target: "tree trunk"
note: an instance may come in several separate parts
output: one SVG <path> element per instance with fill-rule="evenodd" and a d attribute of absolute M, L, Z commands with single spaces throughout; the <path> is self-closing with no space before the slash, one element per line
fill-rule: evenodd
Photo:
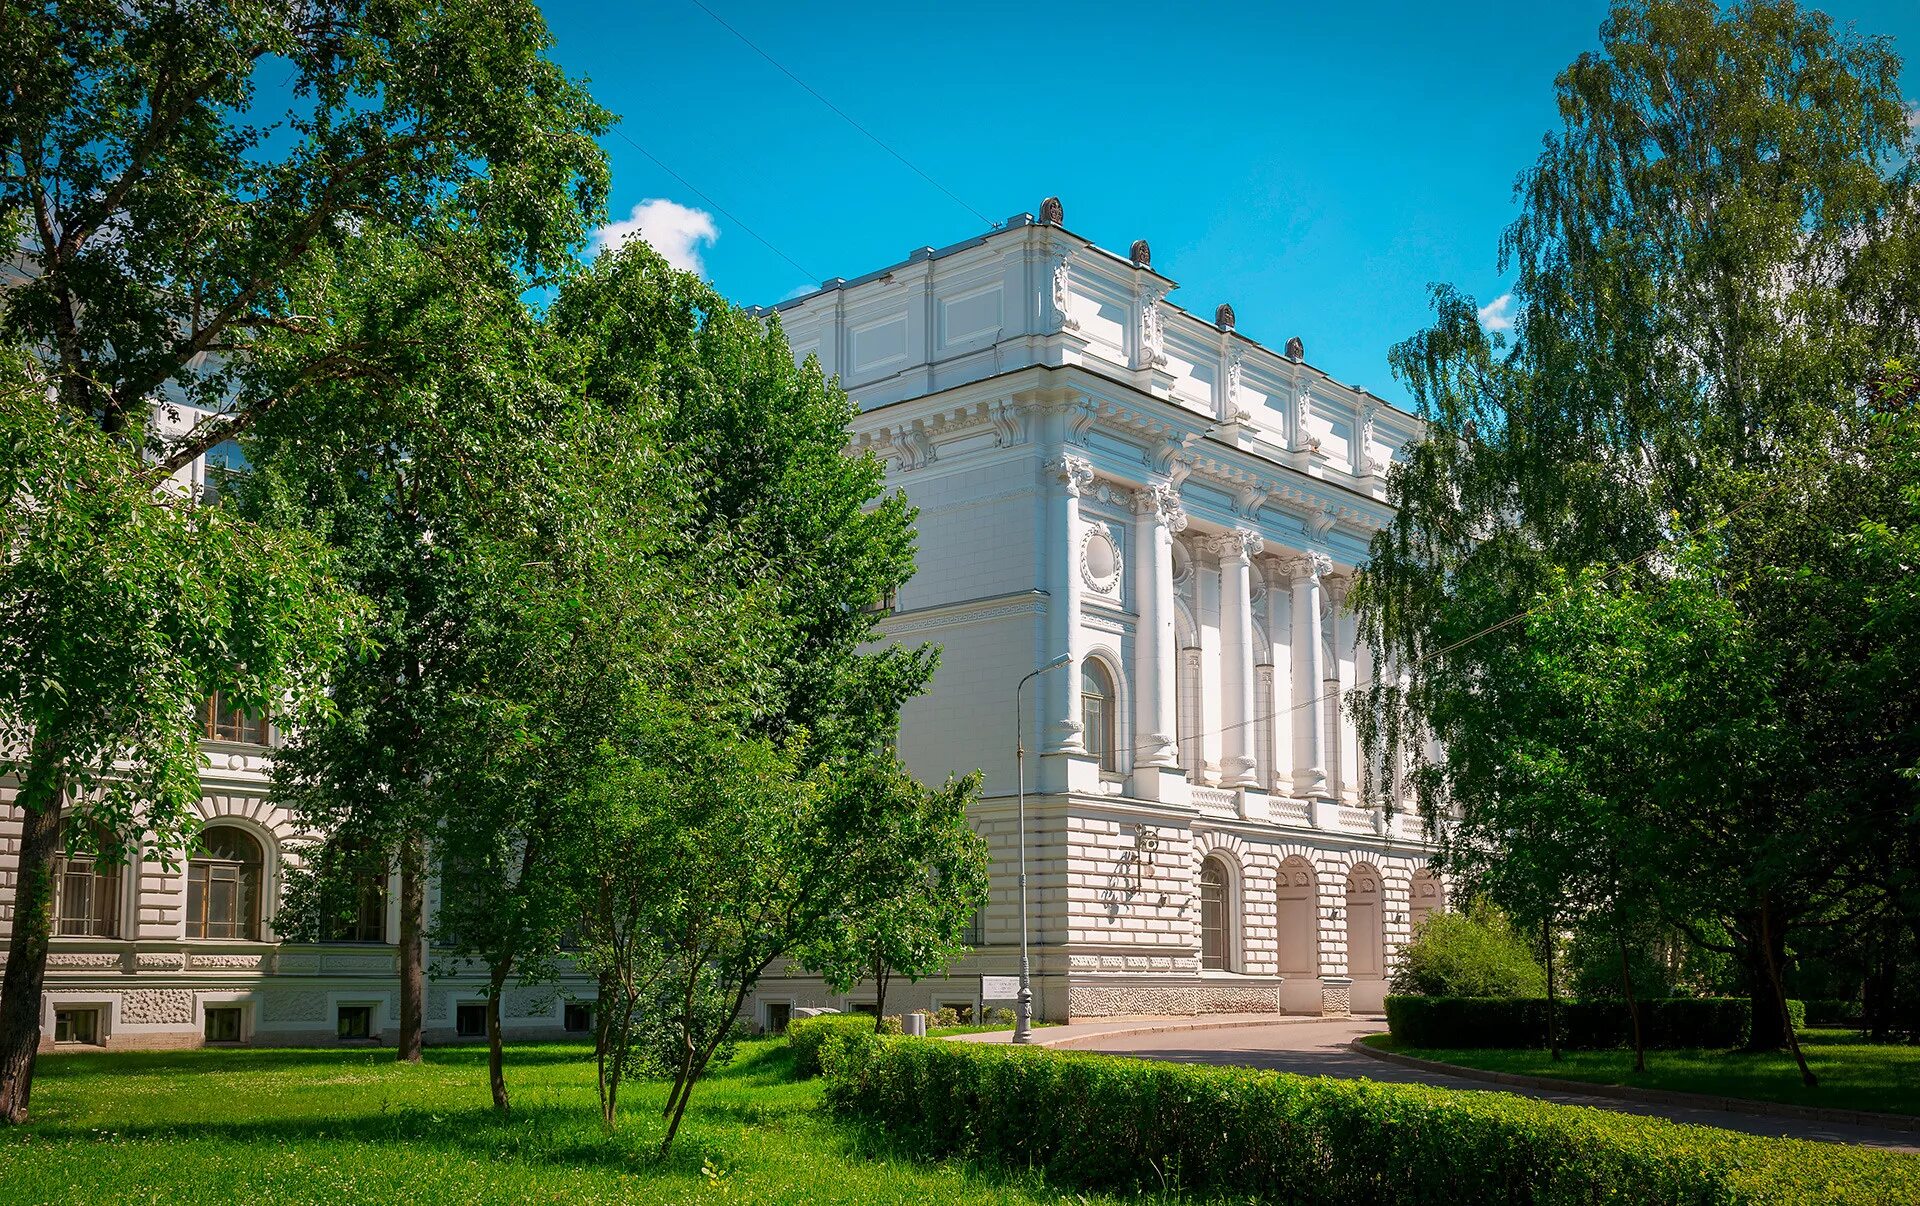
<path fill-rule="evenodd" d="M 426 857 L 424 836 L 411 834 L 402 840 L 400 851 L 400 960 L 398 1060 L 417 1063 L 422 1059 L 424 1021 L 425 959 L 425 903 Z"/>
<path fill-rule="evenodd" d="M 1790 1025 L 1781 997 L 1775 990 L 1771 968 L 1784 961 L 1784 927 L 1772 923 L 1769 916 L 1771 909 L 1763 904 L 1747 914 L 1741 958 L 1747 978 L 1752 1020 L 1746 1051 L 1753 1052 L 1777 1051 L 1786 1045 Z"/>
<path fill-rule="evenodd" d="M 1547 1001 L 1546 1018 L 1548 1044 L 1552 1061 L 1560 1062 L 1562 1058 L 1557 1020 L 1557 994 L 1555 982 L 1553 953 L 1554 949 L 1553 924 L 1550 914 L 1543 923 L 1543 949 L 1545 968 Z"/>
<path fill-rule="evenodd" d="M 16 877 L 12 928 L 4 977 L 0 982 L 0 1126 L 26 1123 L 41 1029 L 41 1004 L 51 932 L 53 864 L 59 852 L 60 809 L 64 796 L 64 781 L 54 772 L 45 768 L 35 777 L 48 784 L 39 791 L 23 790 L 18 801 L 24 814 Z"/>
<path fill-rule="evenodd" d="M 883 1020 L 885 1016 L 884 1004 L 890 978 L 885 960 L 875 959 L 873 978 L 876 990 L 875 1015 L 875 1025 L 876 1033 L 883 1033 Z"/>
<path fill-rule="evenodd" d="M 1641 1015 L 1638 1007 L 1636 993 L 1631 971 L 1628 946 L 1623 930 L 1617 927 L 1624 990 L 1632 1031 L 1635 1059 L 1634 1070 L 1638 1073 L 1646 1072 L 1645 1043 Z"/>
<path fill-rule="evenodd" d="M 1775 957 L 1776 930 L 1784 929 L 1772 916 L 1772 910 L 1763 902 L 1760 914 L 1762 929 L 1762 950 L 1767 962 L 1767 973 L 1773 989 L 1773 998 L 1782 1022 L 1787 1043 L 1795 1060 L 1804 1085 L 1809 1088 L 1817 1087 L 1818 1079 L 1807 1064 L 1787 1007 L 1780 959 Z M 1784 956 L 1784 935 L 1779 935 L 1778 942 L 1780 952 Z"/>
<path fill-rule="evenodd" d="M 508 973 L 508 965 L 504 962 L 491 969 L 490 988 L 487 1003 L 488 1063 L 489 1083 L 494 1107 L 503 1114 L 511 1113 L 507 1087 L 504 1079 L 502 1026 L 501 1022 L 503 989 Z"/>

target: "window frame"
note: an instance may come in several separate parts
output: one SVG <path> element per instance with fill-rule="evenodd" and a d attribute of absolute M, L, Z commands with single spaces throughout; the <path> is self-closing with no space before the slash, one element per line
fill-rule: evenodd
<path fill-rule="evenodd" d="M 195 941 L 235 941 L 256 942 L 264 940 L 264 906 L 267 871 L 266 848 L 257 836 L 239 825 L 218 822 L 202 828 L 201 853 L 188 859 L 185 938 Z M 230 830 L 251 844 L 259 859 L 251 864 L 245 859 L 215 858 L 206 849 L 204 838 L 207 830 Z M 223 924 L 227 933 L 213 933 L 212 912 L 216 885 L 232 884 L 231 920 Z"/>
<path fill-rule="evenodd" d="M 199 724 L 201 737 L 206 740 L 261 746 L 269 745 L 269 721 L 265 714 L 251 715 L 244 710 L 224 706 L 221 702 L 222 692 L 216 691 L 209 694 L 200 707 Z"/>
<path fill-rule="evenodd" d="M 1232 902 L 1234 878 L 1232 869 L 1225 859 L 1214 853 L 1203 858 L 1198 872 L 1196 897 L 1199 911 L 1200 947 L 1200 971 L 1232 972 L 1237 971 L 1233 955 L 1234 935 Z M 1217 953 L 1210 956 L 1208 950 L 1208 932 L 1217 934 Z M 1218 883 L 1209 885 L 1209 868 L 1218 868 Z M 1217 911 L 1216 924 L 1209 925 L 1209 909 Z M 1210 887 L 1217 890 L 1209 901 Z"/>
<path fill-rule="evenodd" d="M 1117 677 L 1102 657 L 1089 655 L 1082 660 L 1080 690 L 1080 718 L 1082 726 L 1082 741 L 1089 755 L 1095 758 L 1101 771 L 1110 774 L 1120 774 L 1119 753 L 1119 691 Z M 1091 692 L 1087 689 L 1089 676 L 1098 676 L 1096 686 L 1104 689 Z"/>
<path fill-rule="evenodd" d="M 55 858 L 53 870 L 53 913 L 51 931 L 53 937 L 119 940 L 122 936 L 125 877 L 123 865 L 107 864 L 101 854 L 68 854 L 64 834 L 60 852 Z M 67 928 L 77 920 L 67 907 L 70 879 L 83 879 L 88 904 L 82 929 Z M 86 871 L 77 870 L 83 864 Z"/>

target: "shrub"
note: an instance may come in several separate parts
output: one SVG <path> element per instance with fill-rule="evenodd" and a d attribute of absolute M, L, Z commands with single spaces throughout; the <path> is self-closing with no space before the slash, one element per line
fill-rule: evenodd
<path fill-rule="evenodd" d="M 1410 1047 L 1448 1049 L 1546 1047 L 1547 1002 L 1542 998 L 1514 999 L 1390 996 L 1385 1005 L 1393 1039 Z M 1746 1043 L 1751 1027 L 1751 1005 L 1745 998 L 1673 998 L 1638 1002 L 1645 1045 L 1650 1048 L 1731 1048 Z M 1559 1002 L 1556 1010 L 1562 1045 L 1571 1049 L 1605 1049 L 1632 1046 L 1632 1022 L 1624 1000 Z M 1804 1024 L 1804 1005 L 1798 1001 L 1789 1001 L 1789 1015 L 1798 1029 Z"/>
<path fill-rule="evenodd" d="M 1496 1093 L 1459 1093 L 1419 1086 L 1302 1077 L 1241 1069 L 1188 1066 L 996 1045 L 877 1040 L 837 1061 L 829 1073 L 828 1104 L 839 1113 L 882 1129 L 911 1154 L 926 1159 L 992 1159 L 1017 1168 L 1039 1167 L 1056 1187 L 1277 1201 L 1443 1201 L 1455 1204 L 1637 1202 L 1685 1203 L 1920 1201 L 1920 1159 L 1828 1144 L 1757 1138 L 1630 1115 L 1548 1104 Z"/>
<path fill-rule="evenodd" d="M 952 1027 L 960 1024 L 960 1020 L 956 1010 L 950 1007 L 944 1007 L 937 1010 L 932 1017 L 932 1025 L 939 1027 Z"/>
<path fill-rule="evenodd" d="M 875 1018 L 865 1014 L 823 1014 L 792 1021 L 786 1031 L 788 1042 L 795 1056 L 796 1072 L 803 1077 L 817 1075 L 822 1069 L 822 1048 L 831 1037 L 859 1035 L 868 1038 L 875 1036 Z"/>
<path fill-rule="evenodd" d="M 998 1006 L 984 1011 L 984 1020 L 992 1025 L 1004 1027 L 1013 1027 L 1017 1021 L 1017 1016 L 1013 1009 L 1002 1006 Z"/>
<path fill-rule="evenodd" d="M 1518 998 L 1538 996 L 1545 992 L 1545 974 L 1521 940 L 1497 916 L 1486 919 L 1455 913 L 1435 913 L 1423 921 L 1402 953 L 1402 959 L 1393 976 L 1392 987 L 1395 993 L 1443 997 Z"/>
<path fill-rule="evenodd" d="M 1858 1026 L 1862 1024 L 1864 1011 L 1860 1000 L 1849 998 L 1818 998 L 1805 1001 L 1804 1024 L 1820 1027 Z"/>
<path fill-rule="evenodd" d="M 904 1024 L 900 1015 L 886 1015 L 879 1018 L 874 1028 L 877 1034 L 895 1036 L 903 1034 Z"/>

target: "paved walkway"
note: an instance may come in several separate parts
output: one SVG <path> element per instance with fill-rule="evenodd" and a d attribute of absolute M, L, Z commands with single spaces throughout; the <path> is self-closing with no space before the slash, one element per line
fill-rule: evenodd
<path fill-rule="evenodd" d="M 1130 1018 L 1036 1029 L 1037 1044 L 1181 1062 L 1235 1065 L 1311 1075 L 1430 1085 L 1456 1090 L 1508 1092 L 1553 1102 L 1666 1118 L 1685 1123 L 1720 1127 L 1749 1134 L 1853 1143 L 1892 1150 L 1920 1151 L 1920 1134 L 1859 1125 L 1639 1102 L 1568 1092 L 1490 1086 L 1485 1082 L 1402 1067 L 1355 1052 L 1350 1045 L 1356 1038 L 1385 1030 L 1384 1018 L 1323 1019 L 1305 1018 L 1272 1019 L 1271 1015 L 1227 1015 L 1204 1019 Z M 1008 1041 L 1011 1032 L 967 1036 L 970 1041 Z"/>

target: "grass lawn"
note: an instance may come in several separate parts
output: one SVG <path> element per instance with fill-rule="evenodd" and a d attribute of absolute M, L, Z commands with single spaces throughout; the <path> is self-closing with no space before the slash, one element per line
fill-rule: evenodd
<path fill-rule="evenodd" d="M 0 1199 L 6 1202 L 183 1203 L 244 1201 L 346 1204 L 431 1202 L 552 1203 L 721 1201 L 814 1203 L 1059 1202 L 1039 1177 L 973 1166 L 928 1165 L 895 1158 L 818 1110 L 821 1081 L 795 1082 L 784 1041 L 744 1042 L 733 1066 L 699 1088 L 669 1159 L 655 1161 L 665 1086 L 638 1082 L 623 1090 L 623 1129 L 610 1138 L 600 1131 L 589 1049 L 574 1044 L 513 1047 L 507 1057 L 515 1113 L 503 1121 L 489 1108 L 483 1047 L 430 1048 L 421 1067 L 397 1066 L 390 1050 L 217 1050 L 174 1053 L 42 1056 L 29 1126 L 0 1131 Z"/>
<path fill-rule="evenodd" d="M 1920 1115 L 1920 1046 L 1874 1045 L 1847 1030 L 1812 1030 L 1801 1033 L 1802 1050 L 1821 1085 L 1810 1089 L 1803 1086 L 1790 1053 L 1749 1054 L 1737 1052 L 1690 1050 L 1648 1051 L 1646 1074 L 1632 1072 L 1632 1051 L 1568 1051 L 1557 1064 L 1545 1050 L 1492 1049 L 1488 1050 L 1419 1049 L 1402 1046 L 1383 1035 L 1367 1039 L 1371 1044 L 1421 1058 L 1501 1072 L 1841 1109 Z"/>

